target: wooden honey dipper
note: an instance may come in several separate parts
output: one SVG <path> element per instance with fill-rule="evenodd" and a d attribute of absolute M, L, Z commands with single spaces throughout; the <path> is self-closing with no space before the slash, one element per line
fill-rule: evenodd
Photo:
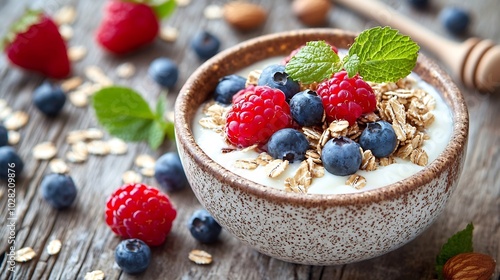
<path fill-rule="evenodd" d="M 376 0 L 335 0 L 335 2 L 352 10 L 383 25 L 387 25 L 396 28 L 402 33 L 411 36 L 413 40 L 431 52 L 448 66 L 455 77 L 463 82 L 468 87 L 475 88 L 481 91 L 487 91 L 492 92 L 496 89 L 500 88 L 500 46 L 489 40 L 482 40 L 478 38 L 471 38 L 461 43 L 451 41 L 435 34 L 413 21 L 399 14 L 393 9 L 382 3 Z"/>

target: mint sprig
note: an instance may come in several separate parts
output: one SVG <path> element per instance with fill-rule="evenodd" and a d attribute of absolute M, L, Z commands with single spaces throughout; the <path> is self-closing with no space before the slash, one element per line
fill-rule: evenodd
<path fill-rule="evenodd" d="M 292 77 L 292 79 L 297 80 L 305 84 L 309 84 L 329 78 L 331 74 L 341 69 L 340 59 L 338 55 L 332 50 L 330 45 L 323 41 L 310 41 L 312 42 L 307 42 L 305 46 L 301 48 L 299 52 L 295 55 L 292 58 L 287 64 L 286 69 L 286 73 Z"/>
<path fill-rule="evenodd" d="M 100 90 L 93 95 L 92 103 L 98 122 L 112 135 L 120 138 L 126 141 L 147 141 L 152 149 L 157 149 L 163 142 L 166 135 L 170 139 L 174 139 L 174 128 L 172 123 L 165 120 L 162 114 L 165 112 L 166 102 L 165 97 L 161 96 L 157 104 L 155 112 L 152 111 L 147 103 L 140 94 L 129 88 L 116 86 L 110 86 Z"/>
<path fill-rule="evenodd" d="M 472 223 L 469 223 L 464 230 L 458 232 L 448 239 L 448 240 L 442 247 L 436 259 L 436 271 L 440 280 L 444 279 L 442 273 L 444 265 L 448 260 L 454 256 L 462 253 L 473 252 L 473 240 L 472 242 L 474 228 Z"/>
<path fill-rule="evenodd" d="M 357 36 L 346 57 L 341 61 L 337 54 L 323 41 L 318 41 L 308 42 L 288 63 L 285 70 L 293 80 L 299 81 L 305 84 L 310 84 L 314 82 L 320 82 L 330 77 L 334 73 L 344 69 L 348 72 L 349 78 L 359 73 L 365 80 L 375 82 L 394 82 L 408 75 L 415 66 L 419 50 L 419 46 L 407 36 L 400 34 L 398 30 L 393 29 L 389 27 L 375 27 L 364 31 Z"/>

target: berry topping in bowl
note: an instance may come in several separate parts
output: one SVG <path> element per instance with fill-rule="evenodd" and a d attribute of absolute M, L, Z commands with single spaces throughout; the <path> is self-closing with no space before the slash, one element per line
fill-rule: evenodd
<path fill-rule="evenodd" d="M 214 94 L 214 100 L 217 102 L 228 105 L 232 103 L 233 96 L 238 92 L 244 89 L 246 82 L 246 78 L 238 75 L 229 75 L 220 79 L 215 89 Z"/>
<path fill-rule="evenodd" d="M 275 64 L 267 66 L 263 69 L 258 80 L 257 85 L 262 86 L 267 86 L 281 90 L 286 96 L 287 100 L 291 99 L 296 93 L 300 91 L 300 87 L 299 83 L 293 80 L 285 71 L 285 65 Z"/>
<path fill-rule="evenodd" d="M 321 158 L 324 168 L 331 173 L 338 176 L 344 176 L 353 174 L 360 168 L 362 157 L 359 144 L 347 137 L 341 136 L 341 137 L 330 139 L 325 145 L 322 150 Z"/>
<path fill-rule="evenodd" d="M 300 126 L 310 126 L 319 125 L 323 122 L 324 111 L 322 101 L 315 91 L 313 91 L 308 89 L 298 93 L 292 97 L 289 103 L 292 117 Z"/>
<path fill-rule="evenodd" d="M 286 102 L 284 93 L 278 89 L 271 88 L 267 86 L 250 86 L 238 93 L 238 98 L 233 105 L 227 115 L 225 130 L 228 141 L 232 144 L 239 147 L 247 147 L 256 144 L 265 144 L 274 132 L 286 127 L 290 127 L 292 122 L 289 105 Z"/>
<path fill-rule="evenodd" d="M 278 159 L 286 160 L 291 163 L 295 161 L 299 162 L 305 159 L 305 154 L 309 147 L 309 143 L 305 135 L 295 129 L 291 128 L 286 128 L 279 130 L 272 135 L 267 144 L 267 151 L 273 158 Z"/>
<path fill-rule="evenodd" d="M 368 123 L 366 128 L 363 131 L 358 142 L 363 150 L 370 150 L 374 156 L 378 158 L 382 158 L 387 157 L 392 154 L 397 145 L 397 136 L 391 124 L 385 121 L 377 121 L 379 122 Z"/>

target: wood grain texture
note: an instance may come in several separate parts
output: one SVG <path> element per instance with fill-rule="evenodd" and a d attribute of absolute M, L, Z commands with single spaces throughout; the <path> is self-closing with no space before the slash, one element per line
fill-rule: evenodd
<path fill-rule="evenodd" d="M 8 272 L 5 254 L 8 250 L 7 205 L 6 193 L 0 197 L 0 279 L 83 279 L 86 272 L 99 269 L 104 271 L 107 279 L 356 279 L 433 279 L 435 256 L 447 238 L 470 222 L 474 222 L 474 247 L 476 251 L 488 254 L 498 260 L 500 255 L 500 160 L 500 119 L 497 115 L 500 104 L 500 94 L 483 94 L 462 87 L 470 113 L 470 136 L 465 168 L 460 184 L 443 213 L 424 233 L 403 247 L 377 258 L 349 265 L 324 267 L 299 265 L 283 262 L 263 255 L 244 245 L 226 232 L 222 233 L 221 240 L 213 245 L 200 245 L 190 235 L 185 224 L 192 212 L 200 206 L 190 189 L 169 194 L 179 213 L 172 231 L 164 245 L 153 249 L 152 263 L 146 272 L 138 276 L 131 276 L 121 272 L 114 262 L 114 250 L 119 241 L 106 226 L 103 219 L 103 211 L 106 198 L 121 184 L 121 174 L 126 170 L 134 168 L 134 157 L 145 152 L 155 157 L 176 148 L 167 142 L 157 151 L 151 151 L 145 143 L 130 144 L 127 155 L 117 156 L 92 156 L 83 164 L 70 164 L 71 174 L 79 190 L 77 201 L 73 207 L 64 211 L 55 211 L 41 198 L 38 187 L 44 175 L 49 173 L 47 162 L 34 159 L 31 153 L 32 146 L 43 141 L 52 141 L 58 146 L 58 156 L 62 158 L 69 147 L 65 140 L 67 133 L 72 130 L 98 127 L 91 108 L 77 108 L 67 103 L 61 116 L 53 119 L 46 118 L 35 109 L 31 100 L 32 91 L 44 80 L 41 76 L 23 72 L 9 65 L 2 54 L 0 58 L 0 95 L 13 109 L 30 112 L 30 123 L 20 130 L 22 140 L 15 147 L 25 163 L 25 169 L 16 186 L 16 248 L 31 246 L 39 254 L 32 261 L 16 265 L 14 273 Z M 102 16 L 103 1 L 50 0 L 46 1 L 0 0 L 0 34 L 4 34 L 9 24 L 22 13 L 26 6 L 35 5 L 53 13 L 63 5 L 75 5 L 79 16 L 73 26 L 76 35 L 69 42 L 69 46 L 84 45 L 89 49 L 88 55 L 80 62 L 74 64 L 74 74 L 83 77 L 84 66 L 99 65 L 117 83 L 136 88 L 152 105 L 163 91 L 147 76 L 147 67 L 154 58 L 165 56 L 177 61 L 180 69 L 180 79 L 177 87 L 168 93 L 171 108 L 177 92 L 188 77 L 201 63 L 189 46 L 191 36 L 200 29 L 207 29 L 221 38 L 223 49 L 259 35 L 305 27 L 292 16 L 289 0 L 264 1 L 252 0 L 266 8 L 270 14 L 264 26 L 252 32 L 242 33 L 232 29 L 222 20 L 209 20 L 203 17 L 203 9 L 210 4 L 221 5 L 228 1 L 194 0 L 188 7 L 179 7 L 173 16 L 163 22 L 180 29 L 179 38 L 173 44 L 157 40 L 150 46 L 136 53 L 119 58 L 106 54 L 97 47 L 92 36 Z M 435 0 L 428 11 L 414 11 L 405 1 L 385 0 L 393 7 L 445 37 L 458 41 L 464 39 L 451 36 L 443 29 L 437 17 L 443 7 L 454 5 L 462 6 L 471 11 L 474 18 L 469 34 L 500 42 L 499 15 L 500 5 L 498 0 L 467 1 L 453 0 Z M 359 31 L 377 24 L 340 7 L 335 7 L 329 14 L 328 27 Z M 191 249 L 201 249 L 213 254 L 214 262 L 207 266 L 196 265 L 186 258 Z M 125 61 L 133 63 L 138 71 L 132 79 L 124 80 L 117 77 L 114 71 L 117 65 Z M 45 249 L 49 241 L 58 238 L 64 245 L 59 255 L 49 256 Z M 157 186 L 153 178 L 146 178 L 145 183 Z M 498 267 L 494 279 L 500 275 Z"/>

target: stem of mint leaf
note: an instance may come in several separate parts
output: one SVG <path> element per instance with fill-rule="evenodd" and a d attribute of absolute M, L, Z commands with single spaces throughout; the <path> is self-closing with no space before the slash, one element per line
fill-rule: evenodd
<path fill-rule="evenodd" d="M 349 49 L 348 55 L 341 61 L 326 42 L 322 41 L 316 41 L 308 42 L 288 63 L 286 67 L 286 72 L 293 80 L 308 84 L 316 82 L 320 82 L 331 77 L 334 73 L 344 69 L 348 72 L 349 77 L 359 74 L 365 81 L 380 82 L 395 82 L 400 79 L 405 77 L 412 71 L 415 66 L 418 55 L 419 47 L 410 37 L 400 34 L 398 30 L 393 29 L 389 27 L 374 27 L 360 33 L 355 39 L 355 41 Z"/>
<path fill-rule="evenodd" d="M 165 112 L 166 102 L 164 97 L 160 97 L 154 113 L 150 108 L 148 104 L 141 95 L 129 88 L 116 86 L 111 86 L 102 89 L 95 93 L 92 98 L 92 103 L 98 122 L 112 135 L 120 138 L 126 141 L 147 141 L 152 149 L 157 149 L 163 142 L 166 135 L 170 139 L 174 139 L 173 123 L 165 121 L 162 114 Z"/>
<path fill-rule="evenodd" d="M 474 228 L 472 223 L 469 223 L 464 230 L 458 232 L 448 239 L 441 249 L 436 259 L 436 271 L 440 280 L 444 279 L 442 274 L 443 266 L 448 260 L 454 256 L 462 253 L 473 252 L 473 245 L 472 241 Z"/>

